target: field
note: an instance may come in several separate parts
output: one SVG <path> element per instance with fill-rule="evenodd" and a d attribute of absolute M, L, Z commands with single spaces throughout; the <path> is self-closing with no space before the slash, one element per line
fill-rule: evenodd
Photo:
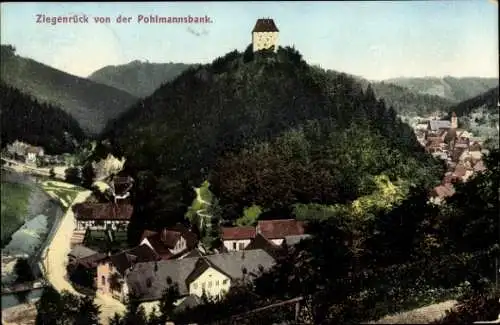
<path fill-rule="evenodd" d="M 17 229 L 23 225 L 28 211 L 28 205 L 31 189 L 26 185 L 18 183 L 4 182 L 2 180 L 1 187 L 1 241 L 3 246 L 5 240 L 7 240 Z"/>
<path fill-rule="evenodd" d="M 64 207 L 68 207 L 75 198 L 79 192 L 84 191 L 85 189 L 71 184 L 55 181 L 47 181 L 43 183 L 42 182 L 42 186 L 47 193 L 51 196 L 58 199 Z"/>

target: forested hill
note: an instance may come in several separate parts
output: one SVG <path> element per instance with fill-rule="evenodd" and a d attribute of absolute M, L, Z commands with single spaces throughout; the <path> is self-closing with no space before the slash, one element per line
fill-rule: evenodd
<path fill-rule="evenodd" d="M 487 111 L 492 114 L 498 114 L 499 106 L 498 108 L 499 98 L 499 87 L 495 87 L 477 96 L 462 102 L 450 108 L 450 112 L 455 112 L 459 116 L 465 116 L 478 109 L 483 108 Z"/>
<path fill-rule="evenodd" d="M 312 68 L 304 62 L 300 53 L 291 48 L 281 48 L 275 53 L 265 51 L 254 55 L 249 46 L 244 53 L 234 51 L 214 60 L 212 64 L 190 69 L 143 100 L 121 117 L 108 125 L 103 137 L 110 140 L 114 151 L 127 157 L 126 168 L 138 181 L 134 198 L 136 206 L 137 219 L 147 222 L 169 223 L 181 218 L 194 197 L 193 187 L 208 179 L 226 218 L 239 217 L 243 207 L 256 204 L 268 210 L 285 213 L 291 205 L 299 202 L 328 204 L 348 202 L 358 197 L 372 192 L 375 187 L 375 175 L 388 175 L 391 180 L 430 186 L 439 179 L 443 167 L 424 152 L 418 143 L 411 128 L 398 119 L 395 111 L 376 99 L 371 86 L 365 92 L 358 82 L 344 74 L 334 77 L 317 68 Z"/>
<path fill-rule="evenodd" d="M 138 97 L 145 97 L 150 95 L 163 84 L 174 79 L 185 70 L 192 66 L 191 64 L 177 63 L 159 63 L 141 62 L 136 60 L 124 65 L 111 66 L 107 66 L 100 69 L 91 74 L 88 78 L 93 81 L 123 90 Z"/>
<path fill-rule="evenodd" d="M 443 78 L 430 77 L 422 78 L 397 78 L 385 80 L 387 82 L 407 88 L 416 93 L 419 93 L 439 96 L 455 102 L 455 103 L 464 101 L 485 92 L 490 89 L 499 85 L 498 78 L 482 78 L 476 77 L 458 78 L 447 76 Z"/>
<path fill-rule="evenodd" d="M 100 133 L 109 119 L 116 117 L 136 101 L 135 97 L 123 91 L 63 72 L 33 60 L 16 55 L 14 47 L 8 45 L 1 45 L 1 55 L 0 59 L 1 79 L 8 84 L 34 97 L 40 102 L 46 102 L 60 107 L 76 119 L 84 131 L 90 134 Z"/>
<path fill-rule="evenodd" d="M 365 90 L 370 84 L 372 86 L 377 98 L 382 98 L 389 106 L 393 107 L 400 116 L 406 116 L 417 115 L 424 116 L 436 111 L 447 111 L 449 107 L 453 105 L 455 101 L 436 95 L 428 94 L 417 91 L 413 89 L 401 86 L 388 82 L 369 82 L 368 80 L 358 77 L 355 78 L 362 84 Z M 340 73 L 330 70 L 327 72 L 334 75 L 336 75 Z"/>
<path fill-rule="evenodd" d="M 78 142 L 84 139 L 84 134 L 78 123 L 68 114 L 59 108 L 48 104 L 38 102 L 30 96 L 25 94 L 1 81 L 0 82 L 0 93 L 2 94 L 0 102 L 1 134 L 2 147 L 17 140 L 23 141 L 34 145 L 43 146 L 47 153 L 58 153 L 71 152 L 75 147 L 74 139 Z"/>

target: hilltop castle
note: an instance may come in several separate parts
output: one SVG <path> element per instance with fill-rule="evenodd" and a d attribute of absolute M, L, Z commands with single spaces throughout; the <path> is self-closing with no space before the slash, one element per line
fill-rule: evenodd
<path fill-rule="evenodd" d="M 260 50 L 273 48 L 273 46 L 275 50 L 277 47 L 278 37 L 279 31 L 275 24 L 273 19 L 265 18 L 261 19 L 258 19 L 252 32 L 252 39 L 253 51 L 255 52 Z"/>

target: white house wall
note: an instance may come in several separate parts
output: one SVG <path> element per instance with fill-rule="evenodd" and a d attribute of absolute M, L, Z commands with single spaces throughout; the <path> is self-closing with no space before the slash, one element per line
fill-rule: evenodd
<path fill-rule="evenodd" d="M 77 220 L 77 225 L 76 230 L 84 230 L 88 229 L 93 230 L 105 230 L 109 228 L 114 229 L 112 230 L 117 230 L 121 228 L 125 230 L 129 223 L 129 221 L 115 220 L 105 220 L 101 221 L 93 220 Z"/>
<path fill-rule="evenodd" d="M 223 241 L 225 248 L 229 251 L 237 251 L 242 250 L 248 246 L 250 244 L 251 240 L 252 239 L 247 239 L 243 240 L 224 240 L 224 243 Z M 241 250 L 240 245 L 241 243 L 243 246 L 243 248 Z M 234 248 L 234 244 L 236 244 L 236 248 Z"/>
<path fill-rule="evenodd" d="M 275 244 L 278 245 L 282 245 L 282 244 L 284 240 L 283 238 L 279 239 L 274 239 L 270 240 Z"/>
<path fill-rule="evenodd" d="M 204 289 L 207 296 L 212 297 L 222 296 L 229 291 L 231 281 L 229 277 L 215 269 L 211 267 L 206 270 L 195 280 L 189 284 L 189 294 L 193 294 L 201 297 Z"/>

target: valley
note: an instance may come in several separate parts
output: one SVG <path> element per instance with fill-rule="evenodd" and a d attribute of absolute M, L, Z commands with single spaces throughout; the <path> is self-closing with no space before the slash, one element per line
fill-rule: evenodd
<path fill-rule="evenodd" d="M 273 17 L 254 18 L 250 4 L 240 3 L 240 16 L 209 12 L 195 15 L 213 17 L 210 24 L 103 24 L 67 25 L 68 39 L 61 37 L 61 25 L 46 26 L 29 40 L 11 29 L 1 46 L 0 89 L 2 188 L 2 287 L 2 322 L 9 324 L 99 325 L 229 324 L 376 324 L 385 323 L 466 324 L 497 319 L 500 312 L 500 264 L 498 208 L 499 157 L 499 82 L 486 72 L 494 65 L 486 54 L 488 29 L 483 25 L 494 20 L 483 5 L 455 3 L 451 14 L 435 3 L 366 4 L 325 4 L 286 5 Z M 107 4 L 86 4 L 88 17 L 111 17 Z M 472 20 L 478 12 L 482 13 L 470 27 L 478 31 L 469 35 L 457 21 Z M 54 40 L 49 48 L 31 50 L 43 36 Z M 12 4 L 3 14 L 14 27 L 13 12 L 22 15 Z M 120 17 L 137 16 L 127 10 L 138 6 L 121 6 Z M 330 18 L 321 29 L 314 24 L 322 13 Z M 483 43 L 478 52 L 457 45 Z M 64 16 L 48 3 L 47 16 Z M 312 14 L 311 24 L 299 24 L 304 14 Z M 383 23 L 372 11 L 383 7 Z M 151 15 L 168 17 L 160 10 Z M 224 8 L 214 3 L 211 9 Z"/>

